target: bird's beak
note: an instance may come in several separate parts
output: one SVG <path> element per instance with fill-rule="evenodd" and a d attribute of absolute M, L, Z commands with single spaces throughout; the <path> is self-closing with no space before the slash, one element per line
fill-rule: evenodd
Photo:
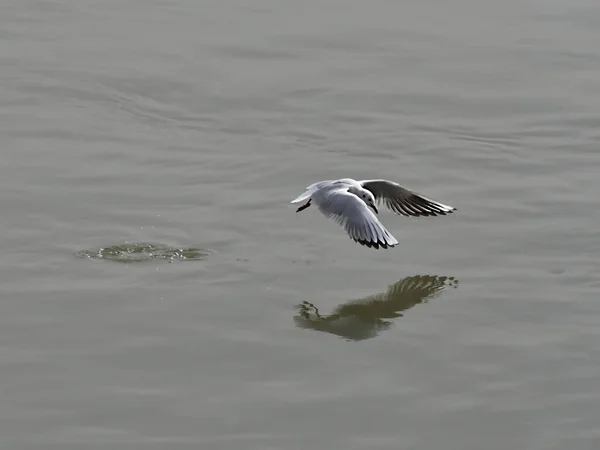
<path fill-rule="evenodd" d="M 372 208 L 376 214 L 378 214 L 378 210 L 375 205 L 371 205 Z"/>

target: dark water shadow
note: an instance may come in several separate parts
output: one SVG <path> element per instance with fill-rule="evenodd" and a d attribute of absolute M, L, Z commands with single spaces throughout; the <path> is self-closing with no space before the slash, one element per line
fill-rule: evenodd
<path fill-rule="evenodd" d="M 299 313 L 294 318 L 296 326 L 306 329 L 310 329 L 336 335 L 350 341 L 359 341 L 375 337 L 381 332 L 390 328 L 394 323 L 390 320 L 403 316 L 403 312 L 418 304 L 427 302 L 448 288 L 458 288 L 458 281 L 453 277 L 429 275 L 417 275 L 405 278 L 388 287 L 387 292 L 351 301 L 341 304 L 329 315 L 322 315 L 314 304 L 306 301 L 297 306 Z"/>
<path fill-rule="evenodd" d="M 106 247 L 102 247 L 84 250 L 75 253 L 75 257 L 110 261 L 120 263 L 141 263 L 158 260 L 165 260 L 169 262 L 180 261 L 194 261 L 203 260 L 214 254 L 210 250 L 199 248 L 177 248 L 158 243 L 125 243 Z"/>

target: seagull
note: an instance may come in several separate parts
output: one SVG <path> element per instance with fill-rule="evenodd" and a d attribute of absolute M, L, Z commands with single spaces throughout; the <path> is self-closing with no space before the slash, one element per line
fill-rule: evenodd
<path fill-rule="evenodd" d="M 386 249 L 395 247 L 398 242 L 377 218 L 378 210 L 376 204 L 383 204 L 396 214 L 408 217 L 415 217 L 445 215 L 454 212 L 456 208 L 440 203 L 408 189 L 394 182 L 381 179 L 359 181 L 349 178 L 334 180 L 326 180 L 314 183 L 306 187 L 306 191 L 289 203 L 293 204 L 308 200 L 305 204 L 299 207 L 296 212 L 300 212 L 311 206 L 312 200 L 325 216 L 331 218 L 344 228 L 350 238 L 361 245 L 377 249 Z"/>

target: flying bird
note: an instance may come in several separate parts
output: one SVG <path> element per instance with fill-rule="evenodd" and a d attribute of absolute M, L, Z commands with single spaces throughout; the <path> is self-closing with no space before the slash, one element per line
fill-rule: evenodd
<path fill-rule="evenodd" d="M 350 178 L 335 180 L 326 180 L 314 183 L 307 187 L 305 192 L 290 202 L 293 204 L 308 200 L 295 211 L 300 212 L 311 206 L 313 201 L 325 216 L 331 218 L 344 228 L 351 239 L 364 246 L 377 249 L 387 249 L 395 246 L 399 243 L 377 218 L 378 211 L 377 205 L 383 204 L 396 214 L 408 217 L 437 216 L 452 213 L 456 208 L 440 203 L 408 189 L 394 182 L 382 179 L 358 181 Z"/>

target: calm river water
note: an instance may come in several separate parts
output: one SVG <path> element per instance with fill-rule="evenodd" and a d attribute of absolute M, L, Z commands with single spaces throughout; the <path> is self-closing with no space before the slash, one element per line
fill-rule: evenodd
<path fill-rule="evenodd" d="M 509 1 L 441 0 L 376 1 L 3 0 L 0 17 L 0 439 L 2 449 L 79 450 L 167 449 L 248 450 L 394 449 L 409 450 L 597 450 L 600 441 L 600 3 L 590 0 Z M 380 219 L 401 243 L 394 250 L 376 251 L 357 245 L 313 207 L 299 215 L 289 202 L 314 181 L 340 177 L 387 178 L 459 209 L 454 215 L 410 220 L 381 210 Z"/>

